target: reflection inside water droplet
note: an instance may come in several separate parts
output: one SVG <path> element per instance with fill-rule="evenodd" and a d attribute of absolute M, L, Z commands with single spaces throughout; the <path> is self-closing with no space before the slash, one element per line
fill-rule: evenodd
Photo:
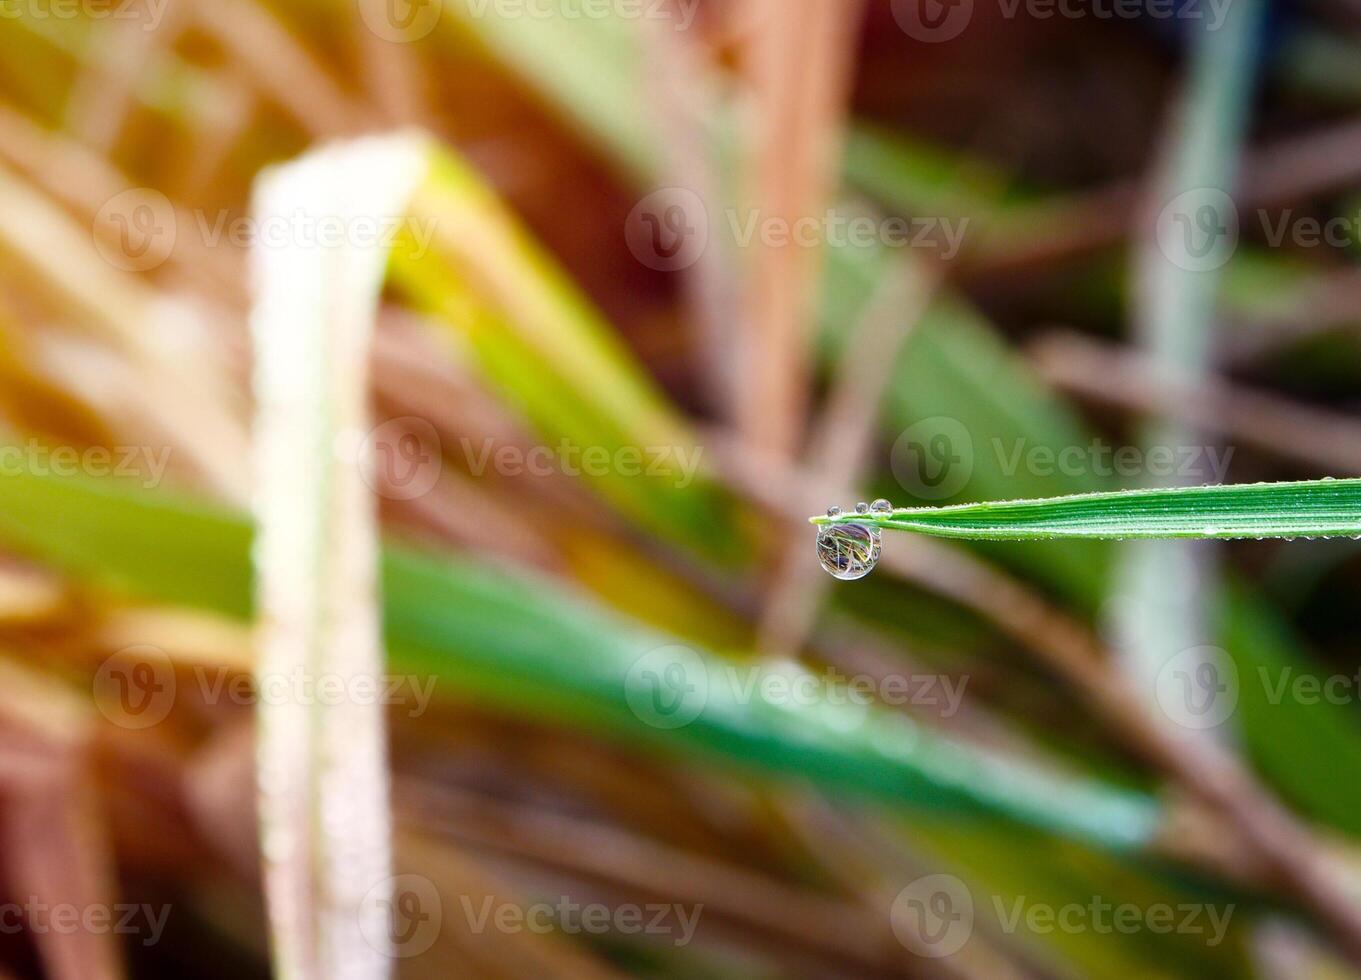
<path fill-rule="evenodd" d="M 853 524 L 828 526 L 819 530 L 816 542 L 817 554 L 822 567 L 835 578 L 847 581 L 859 580 L 869 574 L 877 564 L 881 551 L 881 535 L 879 529 Z"/>

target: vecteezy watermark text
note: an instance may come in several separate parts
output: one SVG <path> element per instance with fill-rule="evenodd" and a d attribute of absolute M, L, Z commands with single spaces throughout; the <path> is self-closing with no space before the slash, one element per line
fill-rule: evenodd
<path fill-rule="evenodd" d="M 456 451 L 449 446 L 451 462 L 460 451 L 468 474 L 477 478 L 492 474 L 507 478 L 559 476 L 598 479 L 613 476 L 669 482 L 678 489 L 687 489 L 700 477 L 705 449 L 698 444 L 630 445 L 581 445 L 564 438 L 553 444 L 523 445 L 489 437 L 480 439 L 459 437 Z M 337 438 L 335 450 L 343 460 L 362 464 L 362 476 L 373 491 L 388 499 L 412 500 L 431 492 L 439 483 L 445 463 L 445 447 L 438 431 L 428 420 L 417 417 L 392 418 L 364 433 L 341 433 Z"/>
<path fill-rule="evenodd" d="M 518 20 L 574 22 L 607 20 L 658 23 L 676 31 L 686 31 L 696 24 L 701 0 L 356 0 L 364 24 L 377 36 L 393 43 L 410 43 L 428 36 L 442 20 L 446 6 L 455 7 L 458 18 L 493 19 L 499 22 L 512 22 Z"/>
<path fill-rule="evenodd" d="M 768 212 L 758 208 L 728 208 L 713 212 L 700 195 L 687 187 L 662 187 L 641 198 L 625 222 L 625 242 L 638 262 L 655 271 L 674 272 L 692 267 L 704 257 L 715 234 L 726 237 L 726 244 L 740 251 L 759 245 L 769 248 L 819 248 L 825 246 L 865 250 L 877 246 L 889 249 L 925 249 L 947 261 L 960 253 L 971 221 L 968 217 L 923 216 L 905 217 L 876 215 L 833 207 L 821 214 L 792 217 Z"/>
<path fill-rule="evenodd" d="M 1114 446 L 1097 437 L 1087 444 L 1056 448 L 1044 445 L 1030 445 L 1025 438 L 1016 438 L 1009 445 L 995 436 L 992 442 L 1002 473 L 1010 478 L 1020 471 L 1037 476 L 1065 475 L 1070 476 L 1094 475 L 1101 477 L 1171 477 L 1217 483 L 1223 482 L 1234 455 L 1234 447 L 1196 446 Z"/>
<path fill-rule="evenodd" d="M 995 894 L 991 896 L 991 909 L 1000 932 L 1010 935 L 1022 933 L 1039 936 L 1055 934 L 1133 935 L 1143 933 L 1158 935 L 1174 934 L 1197 938 L 1207 947 L 1217 947 L 1225 940 L 1236 905 L 1228 904 L 1116 901 L 1094 894 L 1090 899 L 1059 904 L 1035 900 L 1025 895 L 1004 897 Z M 928 958 L 950 957 L 965 947 L 973 935 L 978 917 L 973 894 L 962 880 L 951 874 L 931 874 L 915 879 L 899 892 L 890 909 L 890 924 L 899 942 L 917 955 Z"/>
<path fill-rule="evenodd" d="M 964 492 L 978 467 L 987 467 L 1007 478 L 1023 473 L 1038 477 L 1115 477 L 1125 481 L 1175 478 L 1183 482 L 1224 483 L 1235 449 L 1210 445 L 1164 445 L 1145 447 L 1112 444 L 1098 437 L 1084 444 L 1057 446 L 1033 443 L 1023 437 L 1009 440 L 994 436 L 984 445 L 977 445 L 970 430 L 959 420 L 945 415 L 920 420 L 901 431 L 890 451 L 890 465 L 896 481 L 915 498 L 931 501 L 945 500 Z"/>
<path fill-rule="evenodd" d="M 795 663 L 740 664 L 704 659 L 693 648 L 673 643 L 647 651 L 634 662 L 625 679 L 625 698 L 635 716 L 652 727 L 669 730 L 683 727 L 695 721 L 711 702 L 725 706 L 757 703 L 783 708 L 834 706 L 868 711 L 872 705 L 907 706 L 929 709 L 939 717 L 952 717 L 959 712 L 969 679 L 967 675 L 919 674 L 848 674 L 830 666 L 814 673 Z"/>
<path fill-rule="evenodd" d="M 142 488 L 153 489 L 161 483 L 173 452 L 172 447 L 131 446 L 95 447 L 48 446 L 29 438 L 23 445 L 0 445 L 0 473 L 8 475 L 23 475 L 68 477 L 72 476 L 140 478 Z"/>
<path fill-rule="evenodd" d="M 1112 901 L 1100 896 L 1094 896 L 1086 902 L 1073 902 L 1060 905 L 1032 901 L 1025 896 L 1019 896 L 1009 901 L 993 896 L 994 910 L 1003 931 L 1010 934 L 1023 928 L 1033 935 L 1092 933 L 1100 935 L 1149 933 L 1162 935 L 1173 934 L 1203 937 L 1205 946 L 1215 947 L 1223 942 L 1235 908 L 1232 904 L 1220 906 L 1204 903 L 1178 903 L 1156 902 L 1148 904 Z"/>
<path fill-rule="evenodd" d="M 545 477 L 559 474 L 574 477 L 600 478 L 611 475 L 627 477 L 671 478 L 678 489 L 688 488 L 698 476 L 704 450 L 698 446 L 625 446 L 610 448 L 603 446 L 580 446 L 564 439 L 555 446 L 544 445 L 529 447 L 501 444 L 490 438 L 478 442 L 463 436 L 459 442 L 470 474 L 478 478 L 489 471 L 508 477 L 524 476 Z"/>
<path fill-rule="evenodd" d="M 536 902 L 525 906 L 496 900 L 493 896 L 485 896 L 478 902 L 462 894 L 459 903 L 470 931 L 475 934 L 493 931 L 509 934 L 522 933 L 547 934 L 556 932 L 571 935 L 643 935 L 668 938 L 677 947 L 687 946 L 693 938 L 704 906 L 700 904 L 689 906 L 679 903 L 620 904 L 612 906 L 601 903 L 581 903 L 563 895 L 554 902 Z"/>
<path fill-rule="evenodd" d="M 436 235 L 437 220 L 434 216 L 390 215 L 315 214 L 298 207 L 293 213 L 257 217 L 228 210 L 180 212 L 162 192 L 149 188 L 131 188 L 105 201 L 92 220 L 92 235 L 97 251 L 108 263 L 125 271 L 148 272 L 168 261 L 181 238 L 189 238 L 207 248 L 223 247 L 277 249 L 287 247 L 323 249 L 403 249 L 415 260 L 427 255 Z"/>
<path fill-rule="evenodd" d="M 1224 23 L 1233 0 L 996 0 L 997 13 L 987 15 L 989 22 L 998 17 L 1007 22 L 1023 18 L 1031 20 L 1175 20 L 1204 25 L 1207 30 L 1218 30 Z M 958 37 L 973 22 L 980 6 L 991 0 L 892 0 L 891 7 L 894 18 L 901 30 L 916 40 L 931 43 L 941 43 Z"/>
<path fill-rule="evenodd" d="M 140 22 L 143 30 L 154 31 L 161 25 L 169 0 L 0 0 L 0 19 L 51 20 L 112 21 L 125 23 Z"/>
<path fill-rule="evenodd" d="M 520 19 L 576 21 L 597 20 L 653 21 L 674 26 L 675 30 L 687 30 L 695 23 L 701 0 L 456 0 L 463 4 L 470 15 L 477 18 L 494 17 L 499 20 Z"/>
<path fill-rule="evenodd" d="M 11 935 L 26 931 L 36 935 L 70 935 L 75 934 L 132 936 L 139 937 L 143 946 L 152 946 L 160 940 L 171 910 L 169 905 L 154 906 L 148 903 L 78 904 L 66 902 L 48 903 L 31 896 L 21 903 L 12 902 L 0 903 L 0 934 Z"/>
<path fill-rule="evenodd" d="M 727 209 L 725 213 L 732 239 L 739 248 L 747 248 L 755 243 L 774 248 L 790 247 L 817 248 L 825 244 L 833 247 L 868 248 L 878 244 L 888 248 L 928 248 L 936 250 L 942 259 L 949 260 L 959 253 L 970 222 L 968 216 L 955 219 L 928 216 L 912 217 L 857 215 L 830 208 L 822 216 L 806 216 L 794 219 L 764 216 L 756 209 Z"/>

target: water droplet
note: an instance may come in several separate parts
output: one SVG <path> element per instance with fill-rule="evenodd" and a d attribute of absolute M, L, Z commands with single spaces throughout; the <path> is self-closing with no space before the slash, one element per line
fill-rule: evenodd
<path fill-rule="evenodd" d="M 862 516 L 870 514 L 870 508 L 868 504 L 864 502 L 857 503 L 855 510 L 857 514 Z"/>
<path fill-rule="evenodd" d="M 817 534 L 816 547 L 819 560 L 823 568 L 836 579 L 847 581 L 859 580 L 869 574 L 876 567 L 881 551 L 881 532 L 876 528 L 853 524 L 846 524 L 821 528 Z"/>
<path fill-rule="evenodd" d="M 841 507 L 834 505 L 827 508 L 827 516 L 831 518 L 838 517 L 841 513 Z"/>
<path fill-rule="evenodd" d="M 893 507 L 890 501 L 880 498 L 873 503 L 870 509 L 872 514 L 878 516 L 887 516 L 892 514 Z"/>

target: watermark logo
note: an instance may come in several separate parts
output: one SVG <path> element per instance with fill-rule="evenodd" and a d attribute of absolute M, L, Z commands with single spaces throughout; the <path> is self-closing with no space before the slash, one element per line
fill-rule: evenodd
<path fill-rule="evenodd" d="M 418 718 L 426 712 L 432 700 L 437 678 L 432 675 L 315 673 L 299 665 L 288 671 L 254 676 L 196 665 L 192 671 L 193 689 L 203 704 L 226 704 L 247 708 L 261 704 L 270 705 L 299 704 L 333 708 L 341 705 L 378 706 L 401 711 L 409 718 Z"/>
<path fill-rule="evenodd" d="M 939 416 L 921 420 L 903 431 L 894 442 L 890 455 L 891 469 L 898 483 L 910 494 L 920 499 L 934 501 L 950 498 L 964 489 L 972 475 L 974 464 L 974 446 L 972 436 L 962 422 L 950 417 Z"/>
<path fill-rule="evenodd" d="M 1222 189 L 1210 187 L 1189 189 L 1173 198 L 1158 215 L 1155 231 L 1155 238 L 1159 249 L 1169 262 L 1186 271 L 1201 272 L 1216 270 L 1227 263 L 1236 250 L 1240 232 L 1238 211 L 1231 197 Z"/>
<path fill-rule="evenodd" d="M 367 464 L 361 470 L 365 483 L 379 496 L 392 500 L 409 501 L 425 496 L 437 486 L 443 470 L 443 457 L 440 436 L 432 423 L 420 417 L 401 417 L 384 422 L 368 431 L 359 449 L 359 458 Z"/>
<path fill-rule="evenodd" d="M 93 683 L 93 695 L 96 707 L 105 718 L 122 728 L 133 730 L 147 729 L 164 721 L 172 709 L 176 698 L 177 680 L 171 659 L 164 651 L 154 646 L 142 644 L 125 647 L 106 658 L 95 672 Z"/>
<path fill-rule="evenodd" d="M 709 672 L 702 658 L 692 649 L 683 645 L 668 645 L 651 650 L 636 661 L 626 676 L 625 688 L 626 700 L 633 714 L 647 725 L 662 730 L 679 729 L 693 722 L 703 711 L 709 697 Z"/>
<path fill-rule="evenodd" d="M 132 188 L 116 195 L 105 202 L 95 215 L 92 230 L 95 247 L 104 260 L 120 270 L 131 272 L 144 272 L 157 268 L 169 258 L 174 249 L 178 233 L 175 210 L 169 199 L 159 191 L 148 188 Z"/>
<path fill-rule="evenodd" d="M 913 39 L 929 43 L 938 43 L 951 40 L 959 36 L 969 24 L 973 16 L 974 0 L 892 0 L 892 14 L 899 27 Z"/>
<path fill-rule="evenodd" d="M 900 891 L 892 904 L 890 922 L 894 934 L 902 945 L 916 955 L 928 958 L 942 958 L 950 956 L 962 949 L 972 936 L 974 925 L 974 903 L 970 891 L 961 879 L 949 874 L 933 874 L 916 879 Z"/>
<path fill-rule="evenodd" d="M 393 43 L 410 43 L 421 40 L 432 33 L 442 18 L 444 0 L 356 0 L 360 16 L 365 26 L 378 38 Z"/>
<path fill-rule="evenodd" d="M 427 952 L 440 936 L 443 922 L 443 903 L 438 890 L 432 881 L 422 875 L 404 874 L 386 879 L 373 887 L 362 900 L 357 914 L 361 933 L 372 948 L 381 953 L 396 958 L 411 958 Z"/>
<path fill-rule="evenodd" d="M 1230 718 L 1237 706 L 1239 695 L 1239 678 L 1236 666 L 1224 650 L 1211 646 L 1197 646 L 1182 651 L 1168 660 L 1157 673 L 1155 694 L 1157 703 L 1167 718 L 1186 729 L 1207 730 L 1217 728 Z"/>
<path fill-rule="evenodd" d="M 658 188 L 638 202 L 627 218 L 625 228 L 626 244 L 633 255 L 645 267 L 662 272 L 675 272 L 689 268 L 699 262 L 708 245 L 710 230 L 708 211 L 701 197 L 689 188 L 673 187 Z"/>

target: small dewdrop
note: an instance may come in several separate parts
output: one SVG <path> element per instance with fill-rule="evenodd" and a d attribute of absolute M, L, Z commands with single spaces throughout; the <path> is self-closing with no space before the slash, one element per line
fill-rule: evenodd
<path fill-rule="evenodd" d="M 861 579 L 870 573 L 877 564 L 881 551 L 881 533 L 878 528 L 856 524 L 840 524 L 821 528 L 817 534 L 816 549 L 820 563 L 827 572 L 839 580 L 850 581 Z"/>
<path fill-rule="evenodd" d="M 880 498 L 871 505 L 870 511 L 873 516 L 883 517 L 890 516 L 893 511 L 893 506 L 887 499 Z"/>
<path fill-rule="evenodd" d="M 830 518 L 835 518 L 841 515 L 842 512 L 840 506 L 832 505 L 827 510 L 827 516 Z"/>
<path fill-rule="evenodd" d="M 870 512 L 870 507 L 868 503 L 861 502 L 856 505 L 856 515 L 867 516 Z"/>

